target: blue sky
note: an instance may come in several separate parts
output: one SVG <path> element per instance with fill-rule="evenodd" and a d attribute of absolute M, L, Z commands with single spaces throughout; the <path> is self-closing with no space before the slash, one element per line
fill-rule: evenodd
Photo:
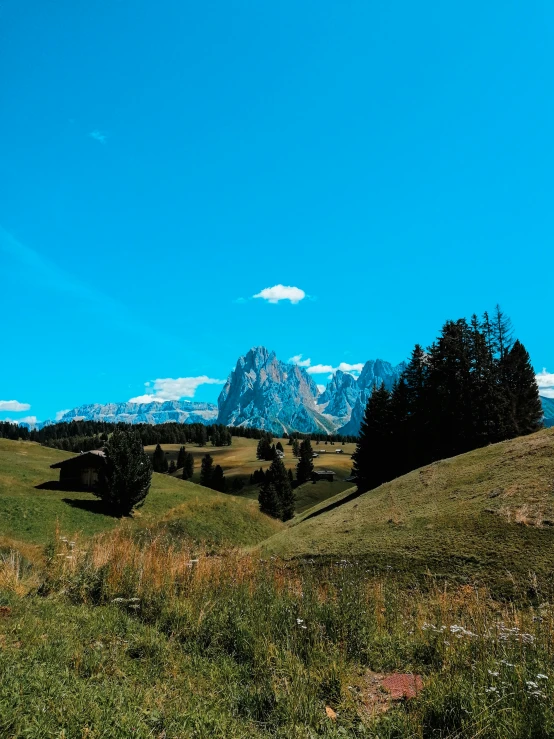
<path fill-rule="evenodd" d="M 126 0 L 4 0 L 0 8 L 0 293 L 4 361 L 0 365 L 0 418 L 52 418 L 59 411 L 89 402 L 123 401 L 140 396 L 216 398 L 221 386 L 200 380 L 224 380 L 240 354 L 261 343 L 285 359 L 300 355 L 314 366 L 356 365 L 376 356 L 396 363 L 407 357 L 415 342 L 430 343 L 445 320 L 503 305 L 538 369 L 554 373 L 551 284 L 554 226 L 554 6 L 550 3 L 279 2 L 201 2 Z M 279 285 L 298 289 L 274 303 L 280 292 L 262 292 Z M 325 383 L 328 368 L 314 378 Z"/>

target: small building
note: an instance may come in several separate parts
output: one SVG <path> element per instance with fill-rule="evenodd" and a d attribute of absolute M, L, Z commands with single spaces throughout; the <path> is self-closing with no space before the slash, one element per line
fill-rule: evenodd
<path fill-rule="evenodd" d="M 102 472 L 106 464 L 106 459 L 104 451 L 100 450 L 92 450 L 51 465 L 51 469 L 60 469 L 60 486 L 72 489 L 80 489 L 93 490 L 98 488 L 101 483 Z"/>
<path fill-rule="evenodd" d="M 285 458 L 285 456 L 284 452 L 278 449 L 277 448 L 276 453 L 277 457 L 281 459 Z"/>
<path fill-rule="evenodd" d="M 344 452 L 345 451 L 341 448 L 342 449 L 337 449 L 335 450 L 335 454 L 343 454 Z"/>
<path fill-rule="evenodd" d="M 312 458 L 316 458 L 319 457 L 319 453 L 317 452 L 312 452 Z"/>
<path fill-rule="evenodd" d="M 333 482 L 335 474 L 332 470 L 314 470 L 311 476 L 312 482 L 316 482 L 321 480 L 325 480 Z"/>

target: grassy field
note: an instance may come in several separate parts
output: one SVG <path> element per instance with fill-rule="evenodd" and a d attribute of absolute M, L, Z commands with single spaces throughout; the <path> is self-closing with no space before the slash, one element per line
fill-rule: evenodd
<path fill-rule="evenodd" d="M 69 457 L 68 453 L 47 448 L 31 442 L 18 442 L 0 439 L 0 546 L 7 547 L 17 541 L 31 545 L 42 545 L 53 538 L 57 527 L 71 537 L 80 532 L 91 536 L 119 525 L 119 521 L 103 512 L 101 502 L 90 493 L 36 488 L 45 482 L 58 480 L 58 471 L 49 469 L 51 464 Z M 184 534 L 195 539 L 242 545 L 250 544 L 265 538 L 279 528 L 280 524 L 259 513 L 256 503 L 247 499 L 217 493 L 190 482 L 185 482 L 166 475 L 153 474 L 151 489 L 144 506 L 134 514 L 133 525 L 147 526 L 169 518 L 175 527 L 180 526 Z"/>
<path fill-rule="evenodd" d="M 352 487 L 337 493 L 323 482 L 298 488 L 300 514 L 286 527 L 261 515 L 254 500 L 215 493 L 192 483 L 156 474 L 147 503 L 134 519 L 120 522 L 98 512 L 92 495 L 36 489 L 53 475 L 48 465 L 68 455 L 29 443 L 0 441 L 0 711 L 0 736 L 9 739 L 128 739 L 282 738 L 373 739 L 545 739 L 554 736 L 554 589 L 551 577 L 554 561 L 554 429 L 433 464 L 352 500 Z M 229 473 L 255 466 L 252 441 L 229 449 L 194 449 L 197 457 L 209 450 Z M 395 701 L 385 686 L 399 674 L 420 676 L 422 686 L 412 700 Z M 332 461 L 348 474 L 351 458 L 339 455 Z"/>
<path fill-rule="evenodd" d="M 355 448 L 355 444 L 333 445 L 322 443 L 318 445 L 314 441 L 313 449 L 320 455 L 313 460 L 315 469 L 329 469 L 335 472 L 336 478 L 332 483 L 327 482 L 309 483 L 311 487 L 303 486 L 297 492 L 297 511 L 301 512 L 312 505 L 351 487 L 352 483 L 345 483 L 345 478 L 350 475 L 352 463 L 351 456 Z M 201 447 L 191 445 L 186 447 L 187 451 L 193 454 L 195 463 L 195 470 L 192 481 L 199 482 L 201 459 L 207 452 L 212 456 L 215 464 L 220 464 L 229 483 L 236 477 L 248 478 L 256 470 L 262 468 L 266 470 L 270 464 L 256 459 L 257 440 L 234 437 L 232 447 L 213 447 L 209 445 Z M 298 461 L 293 455 L 287 439 L 275 439 L 275 443 L 281 440 L 285 453 L 284 464 L 287 469 L 295 470 Z M 180 445 L 162 445 L 168 461 L 174 460 L 176 462 Z M 247 486 L 242 494 L 246 497 L 257 498 L 258 486 Z M 155 447 L 150 445 L 146 449 L 147 453 L 152 454 Z M 343 449 L 343 454 L 335 454 L 336 449 Z"/>
<path fill-rule="evenodd" d="M 510 573 L 552 572 L 554 564 L 554 430 L 549 429 L 530 436 L 490 446 L 419 469 L 326 512 L 331 500 L 319 506 L 319 515 L 306 515 L 302 521 L 280 532 L 263 544 L 263 552 L 288 557 L 342 556 L 362 557 L 378 566 L 411 571 L 430 570 L 437 573 L 469 574 L 503 580 L 509 585 Z"/>
<path fill-rule="evenodd" d="M 346 562 L 329 565 L 286 563 L 233 553 L 203 554 L 182 542 L 175 548 L 156 538 L 141 542 L 121 528 L 87 543 L 58 540 L 44 568 L 28 570 L 15 555 L 0 560 L 0 735 L 6 739 L 55 737 L 67 739 L 185 739 L 279 737 L 284 739 L 345 738 L 400 739 L 546 739 L 554 735 L 554 671 L 552 661 L 553 610 L 551 592 L 537 593 L 532 604 L 515 606 L 493 600 L 484 588 L 399 583 L 392 574 L 373 578 L 364 566 Z M 420 690 L 411 701 L 394 701 L 384 686 L 399 673 L 420 675 Z M 524 595 L 532 580 L 519 582 Z"/>

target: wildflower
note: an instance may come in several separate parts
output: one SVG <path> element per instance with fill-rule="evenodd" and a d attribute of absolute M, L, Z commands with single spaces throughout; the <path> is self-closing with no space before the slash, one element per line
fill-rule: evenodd
<path fill-rule="evenodd" d="M 304 620 L 299 618 L 297 618 L 296 621 L 297 625 L 300 625 L 304 623 Z"/>
<path fill-rule="evenodd" d="M 112 600 L 112 603 L 122 603 L 127 602 L 127 599 L 121 597 L 117 597 Z"/>
<path fill-rule="evenodd" d="M 498 691 L 498 689 L 496 687 L 492 686 L 485 688 L 485 692 L 488 693 L 497 693 Z"/>
<path fill-rule="evenodd" d="M 536 689 L 539 687 L 537 682 L 532 681 L 526 681 L 526 684 L 529 689 Z"/>
<path fill-rule="evenodd" d="M 488 670 L 488 674 L 494 677 L 495 677 L 499 676 L 499 672 L 495 672 L 495 671 Z"/>
<path fill-rule="evenodd" d="M 540 673 L 536 675 L 536 678 L 542 680 L 548 680 L 548 676 L 544 674 Z"/>

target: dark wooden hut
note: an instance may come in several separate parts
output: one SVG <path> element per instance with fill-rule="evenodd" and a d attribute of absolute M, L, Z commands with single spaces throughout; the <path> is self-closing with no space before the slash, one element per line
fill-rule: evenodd
<path fill-rule="evenodd" d="M 75 489 L 82 489 L 93 490 L 98 488 L 102 483 L 102 472 L 106 464 L 106 460 L 105 453 L 100 450 L 95 450 L 86 452 L 57 463 L 51 465 L 51 469 L 60 469 L 60 486 Z"/>

